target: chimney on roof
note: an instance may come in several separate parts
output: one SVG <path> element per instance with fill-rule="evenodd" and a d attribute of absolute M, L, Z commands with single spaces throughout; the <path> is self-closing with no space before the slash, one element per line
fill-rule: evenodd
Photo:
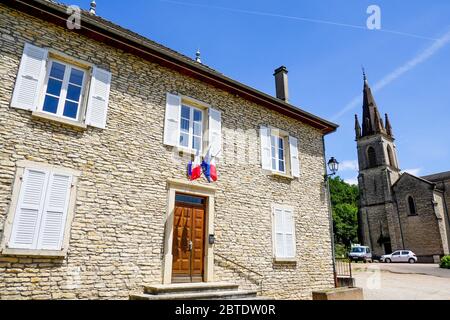
<path fill-rule="evenodd" d="M 96 15 L 96 6 L 97 8 L 96 1 L 94 0 L 92 0 L 90 4 L 90 14 L 95 15 Z"/>
<path fill-rule="evenodd" d="M 279 67 L 281 68 L 276 69 L 274 74 L 275 78 L 276 90 L 276 96 L 277 98 L 286 102 L 289 102 L 288 80 L 288 71 L 286 67 L 284 66 Z"/>

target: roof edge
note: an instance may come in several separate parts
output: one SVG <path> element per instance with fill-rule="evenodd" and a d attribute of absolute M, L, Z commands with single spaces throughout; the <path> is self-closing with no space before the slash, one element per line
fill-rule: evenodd
<path fill-rule="evenodd" d="M 110 25 L 83 12 L 81 29 L 70 31 L 85 35 L 96 40 L 132 53 L 146 59 L 151 59 L 163 65 L 208 83 L 251 101 L 259 104 L 307 124 L 319 130 L 325 135 L 335 132 L 339 125 L 326 120 L 278 99 L 223 75 L 190 59 L 181 59 L 182 55 L 156 45 L 150 39 L 142 38 L 117 25 Z M 36 17 L 44 19 L 57 25 L 65 25 L 69 15 L 65 10 L 66 6 L 58 3 L 42 0 L 25 1 L 21 0 L 4 0 L 3 2 L 8 6 Z"/>

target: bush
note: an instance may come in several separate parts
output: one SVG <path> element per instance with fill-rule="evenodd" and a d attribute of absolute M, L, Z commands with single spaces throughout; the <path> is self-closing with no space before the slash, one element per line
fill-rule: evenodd
<path fill-rule="evenodd" d="M 440 266 L 442 268 L 450 269 L 450 256 L 446 256 L 444 257 L 443 257 L 441 261 Z"/>
<path fill-rule="evenodd" d="M 337 243 L 335 245 L 335 254 L 336 258 L 347 258 L 348 254 L 348 250 L 344 245 Z"/>

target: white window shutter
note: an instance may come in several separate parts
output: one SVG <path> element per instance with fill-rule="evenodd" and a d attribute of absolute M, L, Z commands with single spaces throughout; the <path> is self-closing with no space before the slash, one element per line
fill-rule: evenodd
<path fill-rule="evenodd" d="M 181 102 L 181 97 L 168 93 L 167 92 L 166 109 L 165 119 L 164 136 L 164 144 L 169 146 L 173 146 L 177 147 L 179 145 L 180 135 L 180 124 Z"/>
<path fill-rule="evenodd" d="M 285 257 L 285 244 L 284 223 L 283 219 L 284 217 L 284 211 L 280 209 L 275 209 L 274 211 L 275 235 L 275 256 L 276 258 L 280 258 Z"/>
<path fill-rule="evenodd" d="M 293 177 L 298 178 L 300 177 L 300 165 L 298 147 L 298 139 L 290 136 L 289 138 L 290 150 L 290 156 L 291 160 L 290 164 L 291 168 L 291 173 Z"/>
<path fill-rule="evenodd" d="M 94 67 L 92 73 L 92 75 L 89 93 L 86 116 L 86 124 L 95 127 L 102 129 L 106 128 L 107 117 L 109 100 L 111 81 L 112 76 L 110 72 Z"/>
<path fill-rule="evenodd" d="M 221 112 L 215 109 L 209 108 L 209 142 L 211 146 L 211 155 L 214 157 L 220 157 L 222 152 L 222 135 Z"/>
<path fill-rule="evenodd" d="M 31 111 L 35 111 L 39 102 L 39 96 L 46 74 L 46 66 L 48 54 L 48 50 L 46 49 L 40 48 L 27 43 L 25 46 L 18 73 L 12 100 L 12 107 Z"/>
<path fill-rule="evenodd" d="M 293 218 L 293 214 L 291 210 L 285 209 L 284 212 L 284 217 L 283 221 L 285 244 L 285 257 L 288 258 L 295 258 L 295 248 L 296 244 L 295 243 L 294 230 L 295 230 Z"/>
<path fill-rule="evenodd" d="M 38 248 L 44 250 L 62 250 L 63 242 L 64 233 L 67 217 L 70 193 L 72 182 L 72 176 L 54 173 L 51 173 L 45 204 L 43 210 L 42 219 L 39 232 L 38 244 Z"/>
<path fill-rule="evenodd" d="M 271 133 L 270 128 L 261 125 L 260 132 L 261 154 L 261 159 L 262 165 L 262 169 L 271 171 L 272 170 L 272 166 L 271 145 L 271 137 L 270 139 Z"/>
<path fill-rule="evenodd" d="M 42 212 L 49 175 L 49 173 L 45 171 L 26 169 L 22 178 L 21 189 L 20 188 L 19 198 L 13 223 L 11 237 L 7 247 L 14 249 L 34 249 L 36 248 L 39 229 L 39 224 Z"/>

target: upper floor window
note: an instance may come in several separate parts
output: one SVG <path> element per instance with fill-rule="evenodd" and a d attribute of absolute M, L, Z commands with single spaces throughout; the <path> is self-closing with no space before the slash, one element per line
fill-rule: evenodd
<path fill-rule="evenodd" d="M 300 177 L 300 167 L 298 143 L 298 139 L 279 129 L 265 126 L 261 126 L 260 130 L 261 146 L 261 160 L 263 169 L 269 171 L 273 174 L 281 174 L 296 178 Z"/>
<path fill-rule="evenodd" d="M 414 216 L 417 215 L 417 211 L 415 201 L 413 197 L 411 196 L 409 196 L 408 199 L 408 204 L 409 214 L 410 216 Z"/>
<path fill-rule="evenodd" d="M 377 158 L 375 150 L 373 147 L 369 147 L 367 151 L 368 160 L 369 168 L 372 168 L 377 166 Z"/>
<path fill-rule="evenodd" d="M 164 144 L 170 146 L 180 148 L 180 150 L 202 155 L 206 150 L 210 150 L 212 157 L 220 157 L 222 148 L 222 136 L 221 129 L 222 123 L 221 112 L 212 108 L 208 105 L 190 98 L 183 97 L 168 93 L 166 103 L 166 111 L 164 133 Z"/>
<path fill-rule="evenodd" d="M 74 120 L 79 119 L 80 107 L 85 87 L 86 70 L 64 63 L 54 60 L 50 60 L 50 67 L 48 68 L 48 72 L 44 89 L 45 94 L 42 106 L 42 111 L 62 117 Z"/>
<path fill-rule="evenodd" d="M 286 155 L 285 142 L 286 138 L 281 136 L 275 135 L 271 135 L 271 150 L 272 166 L 272 170 L 278 172 L 282 173 L 286 173 Z"/>
<path fill-rule="evenodd" d="M 180 146 L 185 148 L 194 150 L 200 152 L 202 151 L 203 135 L 203 111 L 197 108 L 191 106 L 185 105 L 181 105 L 180 132 Z"/>
<path fill-rule="evenodd" d="M 92 126 L 104 129 L 106 124 L 111 81 L 111 73 L 89 64 L 48 49 L 35 46 L 27 43 L 25 46 L 18 73 L 11 104 L 11 107 L 32 111 L 35 116 L 42 117 L 76 126 Z"/>

